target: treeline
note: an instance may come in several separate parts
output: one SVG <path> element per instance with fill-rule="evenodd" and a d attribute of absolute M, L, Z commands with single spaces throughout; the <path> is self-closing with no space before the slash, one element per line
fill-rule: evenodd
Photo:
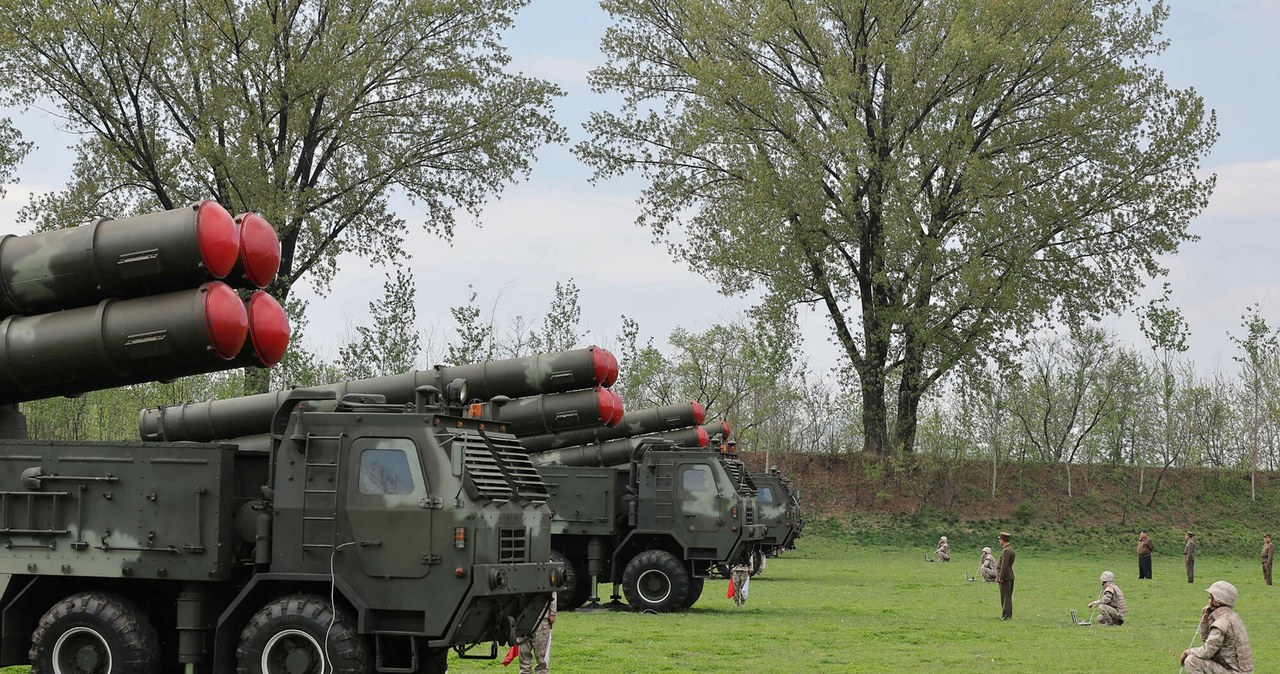
<path fill-rule="evenodd" d="M 1107 463 L 1139 467 L 1139 493 L 1156 491 L 1165 470 L 1176 465 L 1277 471 L 1280 461 L 1280 340 L 1256 306 L 1245 311 L 1238 335 L 1234 369 L 1206 371 L 1184 356 L 1187 327 L 1163 298 L 1139 311 L 1147 343 L 1144 348 L 1126 344 L 1098 326 L 1084 326 L 1032 338 L 1013 358 L 958 367 L 922 404 L 915 447 L 918 456 L 987 461 L 994 472 L 1011 461 L 1059 464 L 1070 496 L 1073 465 Z M 334 357 L 312 351 L 304 307 L 292 307 L 295 346 L 271 375 L 273 389 L 399 373 L 440 363 L 463 363 L 581 347 L 593 341 L 614 351 L 622 365 L 616 389 L 632 409 L 698 399 L 712 418 L 728 420 L 742 449 L 766 453 L 849 454 L 862 451 L 860 393 L 847 387 L 853 378 L 832 379 L 812 369 L 796 346 L 800 341 L 793 315 L 771 314 L 762 309 L 728 318 L 699 332 L 677 327 L 662 344 L 642 335 L 642 326 L 624 315 L 618 337 L 588 339 L 580 325 L 579 290 L 572 279 L 556 284 L 554 296 L 544 315 L 501 317 L 498 303 L 485 304 L 473 290 L 467 303 L 451 310 L 455 323 L 447 333 L 420 330 L 416 324 L 414 283 L 402 273 L 387 278 L 384 296 L 370 304 L 371 323 L 351 328 Z M 31 437 L 86 440 L 135 438 L 136 413 L 145 407 L 241 395 L 245 390 L 244 374 L 236 371 L 92 393 L 75 399 L 55 399 L 25 404 Z"/>

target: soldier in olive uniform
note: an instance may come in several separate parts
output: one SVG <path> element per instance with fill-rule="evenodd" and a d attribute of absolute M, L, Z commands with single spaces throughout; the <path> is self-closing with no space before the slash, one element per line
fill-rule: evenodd
<path fill-rule="evenodd" d="M 950 547 L 946 536 L 941 536 L 939 542 L 938 546 L 935 552 L 940 562 L 949 562 L 950 552 Z"/>
<path fill-rule="evenodd" d="M 1186 532 L 1184 550 L 1184 560 L 1187 576 L 1187 581 L 1189 584 L 1194 582 L 1194 555 L 1195 543 L 1193 539 L 1193 532 Z"/>
<path fill-rule="evenodd" d="M 1102 584 L 1101 598 L 1090 603 L 1089 607 L 1096 607 L 1098 611 L 1098 625 L 1122 625 L 1127 611 L 1127 605 L 1123 592 L 1114 582 L 1116 577 L 1112 571 L 1105 571 L 1099 576 Z"/>
<path fill-rule="evenodd" d="M 1003 550 L 997 570 L 996 582 L 999 583 L 1002 609 L 1002 620 L 1011 620 L 1013 613 L 1012 599 L 1014 584 L 1014 573 L 1013 569 L 1015 558 L 1015 553 L 1010 543 L 1011 534 L 1000 531 L 999 540 Z"/>
<path fill-rule="evenodd" d="M 1272 586 L 1272 570 L 1273 552 L 1271 538 L 1269 534 L 1264 534 L 1264 543 L 1261 554 L 1261 562 L 1265 583 Z"/>
<path fill-rule="evenodd" d="M 1137 546 L 1137 550 L 1139 570 L 1139 579 L 1152 579 L 1152 573 L 1151 556 L 1154 549 L 1153 543 L 1145 530 L 1141 530 L 1139 536 L 1139 541 Z"/>
<path fill-rule="evenodd" d="M 996 562 L 990 547 L 983 547 L 982 552 L 980 566 L 980 575 L 984 582 L 995 582 L 997 573 Z"/>
<path fill-rule="evenodd" d="M 554 591 L 551 596 L 551 602 L 543 619 L 539 622 L 532 636 L 518 639 L 519 651 L 519 674 L 547 674 L 549 670 L 549 655 L 552 627 L 557 618 L 557 596 Z"/>
<path fill-rule="evenodd" d="M 1209 604 L 1203 609 L 1199 628 L 1203 643 L 1200 647 L 1184 650 L 1181 655 L 1181 663 L 1186 669 L 1187 674 L 1251 674 L 1254 668 L 1251 649 L 1247 632 L 1240 617 L 1234 609 L 1238 594 L 1236 587 L 1225 581 L 1217 581 L 1206 590 L 1210 596 Z"/>

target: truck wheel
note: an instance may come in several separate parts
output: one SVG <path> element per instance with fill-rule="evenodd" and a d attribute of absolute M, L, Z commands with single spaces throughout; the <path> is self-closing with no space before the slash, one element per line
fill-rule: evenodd
<path fill-rule="evenodd" d="M 335 611 L 327 600 L 315 595 L 295 594 L 275 600 L 257 612 L 242 631 L 237 649 L 237 674 L 365 674 L 370 671 L 370 655 L 366 642 L 357 632 L 354 624 L 341 609 Z M 322 645 L 327 645 L 329 666 L 325 666 Z"/>
<path fill-rule="evenodd" d="M 693 606 L 700 597 L 703 591 L 705 581 L 701 578 L 693 578 L 690 582 L 688 596 L 684 604 L 683 608 L 689 608 Z"/>
<path fill-rule="evenodd" d="M 154 674 L 159 671 L 159 644 L 156 632 L 145 614 L 132 603 L 118 595 L 100 592 L 80 592 L 59 601 L 42 616 L 33 634 L 29 655 L 33 674 Z"/>
<path fill-rule="evenodd" d="M 585 567 L 572 564 L 568 557 L 559 551 L 552 550 L 550 562 L 563 564 L 565 571 L 563 577 L 563 587 L 558 590 L 557 599 L 558 610 L 572 611 L 583 606 L 591 595 L 590 576 L 585 573 Z"/>
<path fill-rule="evenodd" d="M 675 611 L 683 607 L 688 595 L 690 586 L 690 576 L 683 564 L 672 553 L 662 550 L 647 550 L 634 557 L 627 565 L 623 573 L 622 586 L 628 603 L 633 610 L 662 613 Z"/>

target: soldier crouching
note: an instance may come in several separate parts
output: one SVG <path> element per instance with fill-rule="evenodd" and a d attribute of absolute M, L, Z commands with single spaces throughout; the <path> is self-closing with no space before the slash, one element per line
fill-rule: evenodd
<path fill-rule="evenodd" d="M 1122 590 L 1114 583 L 1115 579 L 1114 573 L 1110 571 L 1105 571 L 1099 576 L 1102 584 L 1102 591 L 1099 599 L 1089 604 L 1090 607 L 1096 607 L 1098 611 L 1098 624 L 1117 626 L 1123 624 L 1127 610 L 1127 604 Z"/>

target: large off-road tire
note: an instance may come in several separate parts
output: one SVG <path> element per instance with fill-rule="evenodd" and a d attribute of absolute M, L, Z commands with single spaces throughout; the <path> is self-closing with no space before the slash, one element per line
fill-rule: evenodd
<path fill-rule="evenodd" d="M 336 611 L 325 598 L 308 594 L 294 594 L 273 601 L 258 611 L 242 631 L 236 653 L 238 674 L 366 674 L 371 671 L 371 654 L 366 640 L 356 632 L 355 624 L 340 607 Z M 325 666 L 322 650 L 327 642 L 329 666 Z"/>
<path fill-rule="evenodd" d="M 662 613 L 675 611 L 684 607 L 690 589 L 690 575 L 682 562 L 669 552 L 662 550 L 647 550 L 634 557 L 626 566 L 622 577 L 623 592 L 632 610 Z"/>
<path fill-rule="evenodd" d="M 693 606 L 700 597 L 703 591 L 705 582 L 703 578 L 692 578 L 690 582 L 689 590 L 683 608 L 689 608 Z"/>
<path fill-rule="evenodd" d="M 156 674 L 159 670 L 159 644 L 156 632 L 146 615 L 132 603 L 118 595 L 102 592 L 80 592 L 59 601 L 42 616 L 33 634 L 29 655 L 33 674 Z"/>
<path fill-rule="evenodd" d="M 565 570 L 562 579 L 562 585 L 557 592 L 557 610 L 572 611 L 582 606 L 590 596 L 590 578 L 579 573 L 582 569 L 573 565 L 566 555 L 553 549 L 550 556 L 550 562 L 563 564 Z"/>

